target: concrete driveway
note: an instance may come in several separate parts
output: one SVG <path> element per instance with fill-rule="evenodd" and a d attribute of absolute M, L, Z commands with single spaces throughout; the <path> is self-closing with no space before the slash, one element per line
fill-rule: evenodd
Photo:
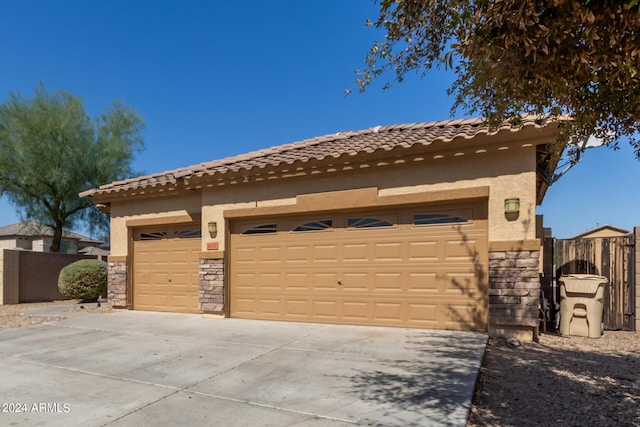
<path fill-rule="evenodd" d="M 66 320 L 40 325 L 0 331 L 0 426 L 208 426 L 396 426 L 465 425 L 474 387 L 487 339 L 486 335 L 478 333 L 206 318 L 200 315 L 124 311 L 106 314 L 65 312 Z M 39 312 L 46 315 L 55 315 L 55 308 Z"/>

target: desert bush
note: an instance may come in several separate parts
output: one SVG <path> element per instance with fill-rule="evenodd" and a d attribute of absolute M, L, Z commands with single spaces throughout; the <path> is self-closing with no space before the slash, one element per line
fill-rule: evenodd
<path fill-rule="evenodd" d="M 94 300 L 107 291 L 107 262 L 100 260 L 96 260 L 88 259 L 86 260 L 80 260 L 66 266 L 61 270 L 58 281 L 58 286 L 60 293 L 64 296 L 71 298 L 78 298 L 90 300 Z"/>

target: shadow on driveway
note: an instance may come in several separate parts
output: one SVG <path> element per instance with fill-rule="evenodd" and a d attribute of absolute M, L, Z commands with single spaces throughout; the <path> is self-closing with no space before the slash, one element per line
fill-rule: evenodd
<path fill-rule="evenodd" d="M 279 426 L 350 426 L 465 425 L 487 338 L 479 333 L 227 319 L 204 318 L 200 315 L 124 311 L 111 313 L 75 313 L 65 320 L 40 325 L 0 331 L 0 372 L 4 373 L 0 387 L 0 403 L 24 404 L 27 411 L 0 414 L 4 425 L 81 426 L 172 425 Z M 45 413 L 31 410 L 33 403 L 50 403 L 53 411 L 58 403 L 65 411 Z"/>
<path fill-rule="evenodd" d="M 381 361 L 378 369 L 370 372 L 361 371 L 352 377 L 353 391 L 361 400 L 374 402 L 386 408 L 387 416 L 393 418 L 400 418 L 394 421 L 401 422 L 400 413 L 419 413 L 424 415 L 420 425 L 464 425 L 470 406 L 470 400 L 473 395 L 475 382 L 478 374 L 478 363 L 482 359 L 484 348 L 477 334 L 458 332 L 434 331 L 418 332 L 407 341 L 405 348 L 412 357 L 408 359 Z"/>

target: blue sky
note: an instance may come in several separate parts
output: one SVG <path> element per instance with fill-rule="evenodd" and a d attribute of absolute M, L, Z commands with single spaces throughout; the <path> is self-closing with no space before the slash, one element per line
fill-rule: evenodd
<path fill-rule="evenodd" d="M 340 131 L 363 129 L 380 125 L 449 119 L 452 100 L 445 94 L 454 76 L 444 71 L 432 71 L 424 78 L 413 76 L 383 92 L 381 79 L 364 94 L 343 95 L 346 88 L 354 89 L 355 70 L 364 66 L 364 54 L 380 34 L 363 23 L 376 17 L 376 8 L 370 0 L 276 1 L 213 2 L 201 1 L 40 1 L 2 2 L 0 6 L 0 103 L 12 91 L 31 97 L 34 87 L 43 82 L 49 91 L 63 89 L 82 97 L 89 115 L 96 115 L 113 100 L 120 100 L 136 109 L 146 120 L 145 149 L 134 161 L 134 169 L 148 174 Z M 640 198 L 635 187 L 640 180 L 640 162 L 634 159 L 630 149 L 623 144 L 622 150 L 594 149 L 585 154 L 583 161 L 550 188 L 542 207 L 537 207 L 556 237 L 568 237 L 599 225 L 610 224 L 629 229 L 640 224 Z M 5 199 L 0 199 L 0 226 L 21 219 Z M 460 110 L 454 118 L 467 116 Z"/>

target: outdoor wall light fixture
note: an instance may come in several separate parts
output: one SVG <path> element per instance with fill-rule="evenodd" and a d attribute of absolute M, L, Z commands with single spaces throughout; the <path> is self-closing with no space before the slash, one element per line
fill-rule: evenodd
<path fill-rule="evenodd" d="M 520 199 L 516 197 L 510 197 L 505 199 L 505 214 L 514 214 L 519 213 L 520 207 Z"/>
<path fill-rule="evenodd" d="M 208 228 L 209 234 L 211 238 L 215 238 L 217 235 L 217 222 L 213 221 L 210 221 L 208 224 Z"/>

